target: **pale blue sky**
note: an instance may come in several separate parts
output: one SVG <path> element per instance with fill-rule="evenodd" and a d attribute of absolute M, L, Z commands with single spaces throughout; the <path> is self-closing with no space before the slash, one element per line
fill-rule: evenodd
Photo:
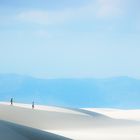
<path fill-rule="evenodd" d="M 14 73 L 46 78 L 78 78 L 76 77 L 84 78 L 97 77 L 128 76 L 140 78 L 140 8 L 140 0 L 64 0 L 0 0 L 0 73 Z"/>

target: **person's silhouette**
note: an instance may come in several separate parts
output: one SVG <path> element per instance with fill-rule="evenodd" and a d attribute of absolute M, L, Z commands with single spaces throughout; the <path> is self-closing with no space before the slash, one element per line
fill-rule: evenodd
<path fill-rule="evenodd" d="M 32 103 L 32 109 L 34 109 L 34 100 Z"/>
<path fill-rule="evenodd" d="M 13 99 L 12 97 L 10 101 L 11 105 L 13 105 Z"/>

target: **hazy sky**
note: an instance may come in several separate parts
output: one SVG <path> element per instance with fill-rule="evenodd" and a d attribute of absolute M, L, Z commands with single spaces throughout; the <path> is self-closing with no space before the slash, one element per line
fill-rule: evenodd
<path fill-rule="evenodd" d="M 88 77 L 98 77 L 123 76 L 128 76 L 140 78 L 140 7 L 140 0 L 0 0 L 0 73 L 12 73 L 32 75 L 32 76 L 48 78 Z"/>

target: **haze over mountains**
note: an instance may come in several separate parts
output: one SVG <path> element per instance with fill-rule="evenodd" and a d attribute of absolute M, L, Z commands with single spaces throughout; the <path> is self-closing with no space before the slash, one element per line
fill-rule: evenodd
<path fill-rule="evenodd" d="M 6 101 L 10 99 L 12 97 L 14 98 L 16 102 L 21 102 L 30 103 L 34 100 L 36 103 L 40 104 L 55 105 L 59 106 L 76 107 L 104 107 L 127 108 L 139 108 L 140 106 L 140 80 L 138 79 L 131 78 L 127 77 L 117 77 L 105 79 L 40 79 L 27 76 L 18 75 L 12 74 L 1 74 L 0 77 L 0 100 L 2 101 Z"/>

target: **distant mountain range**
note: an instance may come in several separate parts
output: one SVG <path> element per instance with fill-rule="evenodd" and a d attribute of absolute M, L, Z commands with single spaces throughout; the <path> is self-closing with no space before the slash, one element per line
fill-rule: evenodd
<path fill-rule="evenodd" d="M 104 107 L 127 108 L 140 108 L 140 80 L 127 77 L 117 77 L 105 79 L 39 79 L 27 76 L 24 76 L 12 74 L 1 74 L 0 77 L 0 100 L 3 101 L 9 101 L 12 96 L 16 102 L 20 102 L 31 103 L 34 99 L 35 103 L 41 104 L 61 106 L 76 107 Z"/>

